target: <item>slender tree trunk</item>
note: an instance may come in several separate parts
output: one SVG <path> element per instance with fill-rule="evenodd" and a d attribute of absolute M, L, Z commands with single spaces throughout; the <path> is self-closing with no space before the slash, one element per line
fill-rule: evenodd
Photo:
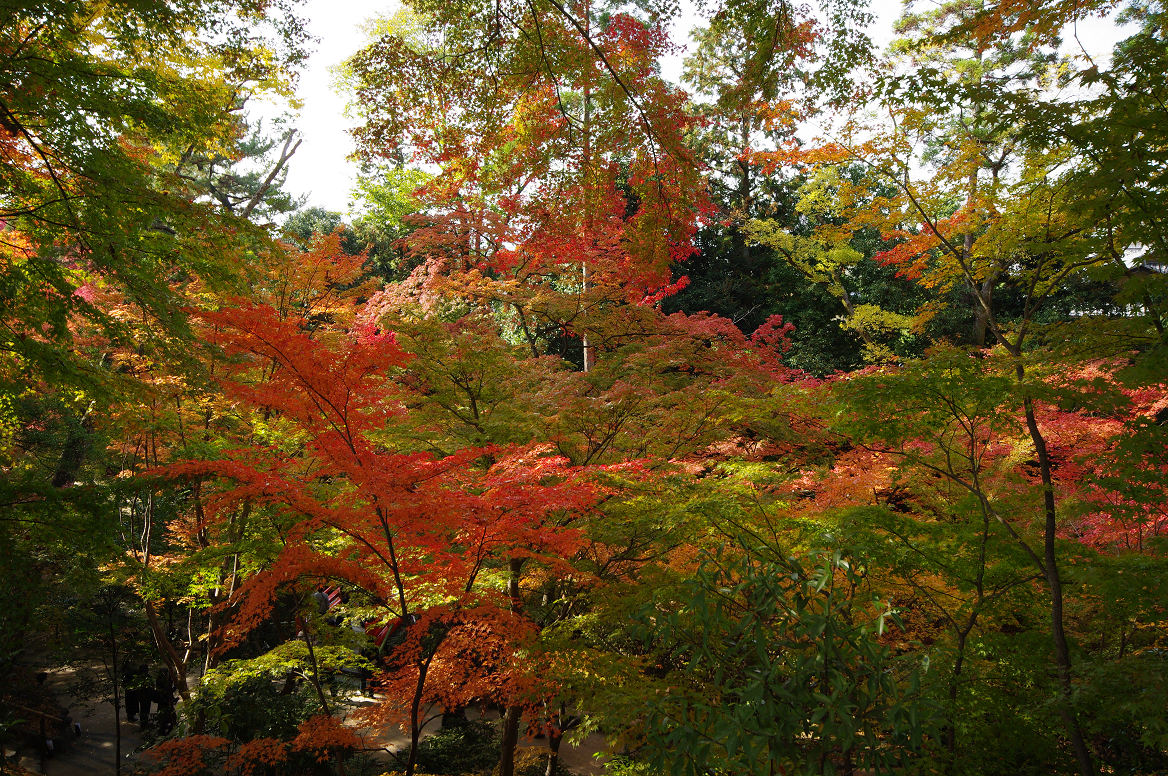
<path fill-rule="evenodd" d="M 584 228 L 586 244 L 591 246 L 593 226 L 592 199 L 591 120 L 591 68 L 584 84 L 583 101 L 583 137 L 582 164 L 584 179 Z M 595 361 L 594 349 L 586 329 L 582 333 L 583 359 L 583 372 L 591 371 Z M 587 306 L 587 294 L 589 285 L 587 258 L 581 266 L 582 293 L 581 302 Z M 585 34 L 590 35 L 590 4 L 585 3 Z"/>
<path fill-rule="evenodd" d="M 1056 549 L 1057 515 L 1050 461 L 1045 439 L 1037 423 L 1033 400 L 1028 396 L 1023 398 L 1026 424 L 1037 455 L 1043 491 L 1044 515 L 1044 562 L 1046 579 L 1051 597 L 1051 629 L 1061 694 L 1059 714 L 1066 726 L 1081 776 L 1095 776 L 1095 767 L 1073 709 L 1072 665 L 1064 626 L 1063 593 L 1061 578 L 1058 568 Z M 1021 382 L 1024 375 L 1024 369 L 1019 361 L 1016 374 Z"/>
<path fill-rule="evenodd" d="M 1019 386 L 1023 393 L 1023 407 L 1026 426 L 1037 456 L 1043 496 L 1044 530 L 1044 550 L 1040 565 L 1050 593 L 1051 632 L 1060 692 L 1059 715 L 1063 722 L 1074 753 L 1080 776 L 1095 776 L 1096 768 L 1073 709 L 1072 663 L 1065 631 L 1062 581 L 1057 562 L 1056 542 L 1057 534 L 1057 510 L 1051 465 L 1046 441 L 1037 421 L 1033 400 L 1024 384 L 1026 375 L 1024 361 L 1024 332 L 1029 319 L 1029 307 L 1019 334 L 1013 342 L 1008 341 L 991 318 L 991 299 L 981 293 L 982 288 L 973 284 L 973 277 L 966 275 L 976 292 L 987 323 L 1015 361 L 1015 375 Z M 965 266 L 970 266 L 970 257 L 967 252 L 962 258 Z"/>
<path fill-rule="evenodd" d="M 978 560 L 978 569 L 974 582 L 975 602 L 963 628 L 957 629 L 957 650 L 948 691 L 949 703 L 949 717 L 942 735 L 942 740 L 949 757 L 945 770 L 950 774 L 955 771 L 957 763 L 956 707 L 969 637 L 976 626 L 982 607 L 986 600 L 984 583 L 986 568 L 989 537 L 991 528 L 991 518 L 985 507 L 986 501 L 979 499 L 982 509 L 982 527 Z M 970 437 L 970 459 L 973 464 L 973 481 L 977 490 L 981 492 L 980 476 L 973 452 L 977 440 L 971 432 Z M 957 621 L 952 621 L 955 627 Z"/>
<path fill-rule="evenodd" d="M 416 770 L 418 747 L 422 730 L 420 719 L 421 715 L 421 702 L 430 660 L 427 659 L 418 663 L 418 678 L 413 696 L 411 700 L 410 713 L 410 743 L 405 772 L 405 776 L 413 776 Z"/>
<path fill-rule="evenodd" d="M 190 692 L 187 677 L 187 663 L 179 654 L 170 639 L 157 614 L 154 602 L 147 600 L 144 605 L 148 624 L 165 661 L 175 682 L 176 688 L 184 701 L 189 700 Z"/>
<path fill-rule="evenodd" d="M 514 776 L 514 757 L 518 739 L 519 729 L 522 713 L 522 707 L 515 705 L 509 705 L 504 712 L 500 753 L 499 776 Z M 507 591 L 513 610 L 518 612 L 521 606 L 520 589 L 520 577 L 524 563 L 523 559 L 511 558 L 509 562 L 509 573 Z"/>
<path fill-rule="evenodd" d="M 954 764 L 954 758 L 956 746 L 955 719 L 955 711 L 958 693 L 958 687 L 964 659 L 965 639 L 959 634 L 957 645 L 957 652 L 948 688 L 949 712 L 941 736 L 943 745 L 949 756 L 947 771 L 952 772 Z"/>
<path fill-rule="evenodd" d="M 739 177 L 737 191 L 738 208 L 742 211 L 743 223 L 735 225 L 731 234 L 732 250 L 740 265 L 740 270 L 748 274 L 753 273 L 754 269 L 751 259 L 751 252 L 744 233 L 745 221 L 749 219 L 752 202 L 752 183 L 749 162 L 743 157 L 737 161 L 739 168 Z M 740 116 L 740 141 L 743 153 L 749 148 L 752 128 L 749 114 L 744 111 Z"/>
<path fill-rule="evenodd" d="M 595 356 L 594 347 L 591 343 L 587 330 L 585 329 L 582 334 L 583 358 L 583 371 L 587 372 L 592 369 L 595 363 Z M 588 269 L 587 262 L 584 262 L 581 267 L 582 283 L 582 292 L 585 297 L 588 290 Z"/>
<path fill-rule="evenodd" d="M 547 766 L 545 772 L 545 776 L 554 776 L 557 770 L 559 759 L 559 752 L 563 737 L 563 731 L 557 727 L 553 727 L 548 734 L 549 755 Z"/>
<path fill-rule="evenodd" d="M 312 671 L 309 679 L 315 690 L 321 705 L 323 713 L 331 716 L 332 712 L 321 685 L 319 668 L 314 649 L 312 637 L 308 631 L 307 622 L 304 635 L 309 657 Z"/>
<path fill-rule="evenodd" d="M 957 651 L 948 689 L 949 710 L 948 717 L 942 732 L 942 743 L 948 755 L 948 762 L 946 766 L 946 772 L 953 773 L 956 765 L 956 705 L 963 668 L 968 637 L 976 621 L 976 611 L 967 622 L 967 627 L 957 633 Z"/>
<path fill-rule="evenodd" d="M 110 672 L 113 688 L 113 695 L 115 739 L 115 757 L 114 770 L 115 776 L 121 776 L 122 743 L 121 738 L 121 705 L 119 691 L 118 669 L 119 665 L 119 653 L 116 632 L 111 618 L 109 625 L 109 633 L 111 648 L 112 667 Z"/>

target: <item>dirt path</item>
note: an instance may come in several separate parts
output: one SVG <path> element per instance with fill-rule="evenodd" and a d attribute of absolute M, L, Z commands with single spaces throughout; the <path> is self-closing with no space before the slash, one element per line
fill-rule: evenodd
<path fill-rule="evenodd" d="M 28 752 L 21 758 L 20 765 L 29 771 L 54 776 L 101 776 L 115 773 L 115 726 L 120 726 L 123 772 L 133 765 L 135 753 L 143 744 L 143 734 L 138 724 L 127 722 L 123 717 L 115 722 L 112 704 L 93 700 L 78 701 L 72 696 L 78 686 L 94 686 L 96 666 L 69 666 L 52 670 L 47 683 L 55 692 L 60 703 L 68 707 L 73 720 L 80 723 L 82 732 L 79 737 L 59 742 L 53 755 L 46 757 L 34 752 Z M 596 776 L 603 772 L 603 758 L 597 759 L 595 754 L 607 752 L 607 745 L 602 736 L 591 735 L 580 746 L 562 745 L 560 755 L 562 764 L 578 776 Z M 363 731 L 370 745 L 393 751 L 402 751 L 408 746 L 408 737 L 395 728 Z M 547 750 L 546 740 L 525 736 L 519 742 L 520 747 Z M 371 699 L 354 695 L 348 704 L 350 712 L 373 703 Z M 396 760 L 387 753 L 379 758 L 388 770 L 397 769 Z M 439 720 L 434 720 L 423 732 L 424 738 L 439 730 Z M 472 709 L 466 713 L 469 719 L 480 719 L 479 711 Z M 488 712 L 485 718 L 491 721 L 498 721 L 498 713 Z"/>
<path fill-rule="evenodd" d="M 578 776 L 597 776 L 604 772 L 604 762 L 609 751 L 607 743 L 603 736 L 594 734 L 585 738 L 578 747 L 565 742 L 560 747 L 560 760 L 563 766 Z M 378 746 L 403 754 L 408 747 L 409 737 L 399 729 L 394 727 L 362 731 L 371 746 Z M 518 748 L 550 752 L 545 739 L 533 737 L 525 734 L 519 739 Z M 500 715 L 495 711 L 488 711 L 485 715 L 475 708 L 468 708 L 465 714 L 469 720 L 485 719 L 494 723 L 500 722 Z M 422 730 L 423 739 L 437 732 L 440 728 L 439 720 L 435 719 Z M 352 699 L 352 710 L 373 704 L 372 700 L 357 696 Z M 401 768 L 389 753 L 378 759 L 385 763 L 388 770 Z"/>
<path fill-rule="evenodd" d="M 81 736 L 55 741 L 55 751 L 49 756 L 35 752 L 24 753 L 20 761 L 21 766 L 34 773 L 41 773 L 50 776 L 92 776 L 115 773 L 115 723 L 112 704 L 93 700 L 78 701 L 72 696 L 77 686 L 92 685 L 96 678 L 94 666 L 68 666 L 50 671 L 47 683 L 54 691 L 60 704 L 67 707 L 73 721 L 81 724 Z M 137 724 L 127 722 L 120 720 L 123 762 L 128 762 L 128 755 L 142 744 L 142 734 Z"/>

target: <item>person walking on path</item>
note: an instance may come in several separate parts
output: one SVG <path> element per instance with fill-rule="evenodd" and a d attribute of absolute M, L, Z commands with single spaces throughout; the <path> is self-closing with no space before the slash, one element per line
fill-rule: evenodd
<path fill-rule="evenodd" d="M 126 686 L 133 689 L 137 699 L 137 709 L 140 727 L 144 729 L 148 726 L 153 696 L 152 687 L 148 665 L 141 662 L 134 671 L 131 683 Z M 133 717 L 127 717 L 132 721 Z M 129 688 L 127 694 L 129 695 Z"/>
<path fill-rule="evenodd" d="M 136 677 L 136 667 L 127 659 L 123 664 L 121 679 L 125 704 L 126 721 L 133 722 L 137 721 L 139 710 L 140 692 L 137 688 L 139 684 Z"/>
<path fill-rule="evenodd" d="M 157 674 L 154 686 L 154 700 L 158 707 L 157 718 L 159 734 L 165 735 L 173 729 L 177 721 L 175 709 L 175 686 L 169 669 L 163 668 Z"/>

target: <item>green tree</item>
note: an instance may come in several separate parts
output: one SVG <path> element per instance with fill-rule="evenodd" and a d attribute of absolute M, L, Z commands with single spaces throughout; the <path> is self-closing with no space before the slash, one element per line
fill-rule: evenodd
<path fill-rule="evenodd" d="M 744 553 L 737 546 L 704 557 L 694 577 L 674 590 L 662 591 L 640 618 L 642 633 L 655 644 L 658 657 L 669 668 L 648 699 L 645 726 L 647 757 L 656 765 L 676 774 L 699 774 L 713 770 L 736 774 L 772 774 L 777 766 L 805 773 L 853 773 L 857 767 L 880 773 L 897 767 L 920 746 L 921 718 L 910 697 L 902 696 L 887 649 L 877 639 L 896 623 L 890 604 L 865 593 L 865 568 L 836 549 L 797 558 L 778 546 L 756 546 L 758 537 L 751 537 Z"/>

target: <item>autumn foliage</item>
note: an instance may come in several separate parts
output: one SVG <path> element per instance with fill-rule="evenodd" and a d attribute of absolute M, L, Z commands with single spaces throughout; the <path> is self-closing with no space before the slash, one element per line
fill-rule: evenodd
<path fill-rule="evenodd" d="M 886 52 L 870 44 L 862 4 L 729 0 L 710 9 L 681 68 L 690 92 L 668 80 L 674 2 L 411 0 L 400 14 L 370 22 L 368 39 L 336 73 L 351 96 L 365 210 L 354 222 L 309 208 L 273 225 L 294 134 L 267 175 L 241 106 L 252 93 L 288 94 L 305 32 L 283 3 L 186 1 L 172 5 L 35 3 L 0 12 L 0 564 L 0 670 L 33 642 L 76 651 L 116 717 L 145 685 L 135 663 L 154 661 L 157 710 L 132 767 L 163 775 L 459 771 L 495 762 L 499 774 L 564 774 L 560 746 L 608 747 L 611 774 L 1155 774 L 1167 770 L 1168 355 L 1163 185 L 1166 12 L 1156 3 L 943 3 L 905 10 Z M 1057 32 L 1122 6 L 1130 28 L 1107 61 L 1059 48 Z M 28 725 L 2 708 L 0 740 L 15 749 Z"/>

